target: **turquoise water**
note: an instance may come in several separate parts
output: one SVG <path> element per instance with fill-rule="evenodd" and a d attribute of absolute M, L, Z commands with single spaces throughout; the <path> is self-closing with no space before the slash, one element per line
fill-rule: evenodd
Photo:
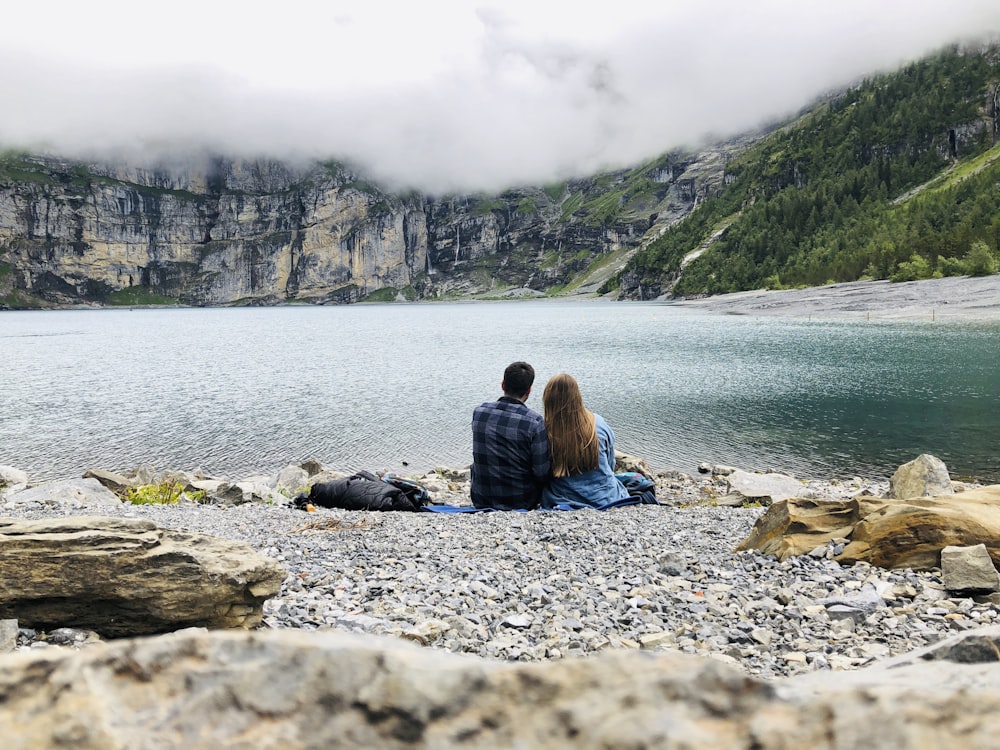
<path fill-rule="evenodd" d="M 528 404 L 541 411 L 541 391 L 548 377 L 563 370 L 578 378 L 587 405 L 610 421 L 620 450 L 645 457 L 653 468 L 694 472 L 701 461 L 815 476 L 884 476 L 922 451 L 942 457 L 953 474 L 1000 481 L 1000 329 L 995 324 L 820 322 L 698 314 L 657 303 L 528 302 L 170 310 L 91 310 L 0 313 L 0 462 L 26 470 L 34 479 L 75 476 L 91 466 L 122 471 L 144 463 L 160 468 L 195 469 L 232 477 L 273 470 L 313 457 L 334 468 L 422 472 L 437 465 L 464 466 L 471 460 L 470 416 L 474 405 L 497 396 L 504 366 L 517 358 L 532 362 L 539 376 Z"/>

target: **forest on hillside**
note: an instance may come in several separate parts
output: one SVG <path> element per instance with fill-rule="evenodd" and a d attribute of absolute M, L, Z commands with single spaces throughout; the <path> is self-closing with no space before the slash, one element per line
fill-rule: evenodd
<path fill-rule="evenodd" d="M 766 287 L 775 289 L 868 279 L 910 280 L 935 276 L 995 273 L 1000 265 L 1000 145 L 996 145 L 999 117 L 1000 47 L 994 45 L 973 50 L 953 47 L 888 75 L 870 78 L 829 103 L 824 103 L 741 154 L 727 166 L 727 186 L 635 256 L 624 270 L 655 296 L 672 289 L 674 295 L 714 294 Z"/>

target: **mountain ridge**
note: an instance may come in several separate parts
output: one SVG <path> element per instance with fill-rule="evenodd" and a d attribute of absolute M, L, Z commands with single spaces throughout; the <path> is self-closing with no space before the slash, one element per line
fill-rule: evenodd
<path fill-rule="evenodd" d="M 632 300 L 700 296 L 758 288 L 781 289 L 869 279 L 909 280 L 937 276 L 994 273 L 1000 265 L 1000 75 L 1000 45 L 951 47 L 892 73 L 868 78 L 839 94 L 825 96 L 795 118 L 697 151 L 672 151 L 633 167 L 546 186 L 525 186 L 491 194 L 429 196 L 414 192 L 392 193 L 337 160 L 288 165 L 274 160 L 206 157 L 178 166 L 95 163 L 8 151 L 0 154 L 0 305 L 14 308 L 116 304 L 253 305 L 597 294 Z"/>
<path fill-rule="evenodd" d="M 0 303 L 12 308 L 115 304 L 179 304 L 204 305 L 356 302 L 365 299 L 437 299 L 506 293 L 524 288 L 540 294 L 564 287 L 583 272 L 599 270 L 617 253 L 637 247 L 650 228 L 681 217 L 722 180 L 722 172 L 703 163 L 705 155 L 670 153 L 634 168 L 545 187 L 516 188 L 496 195 L 431 196 L 389 193 L 337 161 L 294 166 L 270 160 L 204 159 L 180 169 L 90 163 L 54 157 L 8 152 L 0 156 Z"/>
<path fill-rule="evenodd" d="M 708 295 L 759 288 L 781 289 L 869 279 L 907 280 L 970 273 L 994 273 L 1000 264 L 1000 193 L 992 187 L 1000 175 L 1000 165 L 988 155 L 1000 136 L 1000 46 L 990 44 L 972 48 L 951 47 L 893 73 L 869 78 L 744 151 L 727 169 L 727 186 L 631 260 L 620 276 L 623 296 L 631 298 Z M 726 225 L 722 236 L 712 237 L 720 225 Z M 691 253 L 701 246 L 705 250 L 692 260 Z"/>

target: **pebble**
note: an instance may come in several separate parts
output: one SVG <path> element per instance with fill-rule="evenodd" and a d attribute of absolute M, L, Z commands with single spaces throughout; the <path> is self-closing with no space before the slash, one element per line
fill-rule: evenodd
<path fill-rule="evenodd" d="M 673 474 L 662 481 L 658 496 L 669 504 L 598 511 L 464 514 L 345 512 L 320 508 L 314 514 L 275 504 L 139 506 L 124 504 L 107 512 L 151 520 L 163 527 L 241 540 L 282 563 L 289 572 L 279 595 L 265 603 L 263 628 L 332 629 L 393 635 L 430 647 L 498 660 L 535 661 L 576 657 L 611 649 L 671 650 L 720 658 L 766 680 L 821 669 L 854 669 L 926 645 L 959 629 L 1000 621 L 1000 604 L 948 596 L 938 571 L 883 570 L 861 562 L 846 568 L 830 559 L 830 549 L 780 562 L 754 552 L 733 552 L 766 508 L 721 506 L 711 501 L 726 494 L 718 479 L 695 481 Z M 46 634 L 20 629 L 17 648 L 80 647 L 97 640 L 95 634 L 64 628 Z M 7 506 L 2 514 L 30 518 L 53 516 L 53 509 Z M 806 483 L 814 494 L 857 492 L 849 484 Z M 442 482 L 443 502 L 462 502 L 463 485 Z"/>

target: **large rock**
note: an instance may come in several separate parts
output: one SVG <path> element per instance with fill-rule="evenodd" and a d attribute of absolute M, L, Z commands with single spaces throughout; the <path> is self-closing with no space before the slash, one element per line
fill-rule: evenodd
<path fill-rule="evenodd" d="M 730 492 L 736 493 L 747 499 L 758 500 L 766 504 L 802 495 L 804 490 L 803 483 L 790 476 L 777 473 L 770 473 L 758 474 L 735 469 L 726 476 Z"/>
<path fill-rule="evenodd" d="M 418 647 L 395 639 L 328 632 L 183 633 L 92 646 L 80 651 L 49 649 L 0 657 L 0 716 L 5 750 L 62 747 L 89 750 L 146 747 L 220 748 L 434 748 L 679 748 L 698 749 L 754 748 L 758 750 L 932 747 L 993 747 L 1000 730 L 1000 671 L 996 662 L 1000 633 L 979 631 L 887 669 L 873 668 L 852 673 L 826 671 L 774 683 L 759 682 L 716 660 L 679 654 L 615 651 L 593 658 L 530 664 L 491 661 Z"/>
<path fill-rule="evenodd" d="M 97 479 L 92 477 L 79 479 L 48 482 L 31 488 L 9 493 L 6 497 L 6 503 L 15 506 L 23 506 L 62 507 L 74 509 L 86 509 L 97 510 L 106 506 L 120 506 L 122 501 L 116 494 L 108 489 Z"/>
<path fill-rule="evenodd" d="M 773 504 L 757 521 L 749 536 L 738 546 L 736 550 L 757 550 L 783 560 L 795 555 L 804 554 L 835 540 L 845 539 L 847 545 L 833 558 L 848 565 L 861 560 L 884 568 L 910 568 L 921 570 L 939 567 L 942 548 L 949 546 L 971 546 L 983 543 L 994 563 L 1000 561 L 1000 484 L 951 495 L 900 500 L 862 496 L 844 500 L 822 500 L 793 498 Z"/>
<path fill-rule="evenodd" d="M 28 478 L 26 473 L 16 468 L 4 465 L 0 465 L 0 490 L 18 487 L 25 487 L 27 483 Z"/>
<path fill-rule="evenodd" d="M 756 522 L 749 536 L 737 547 L 737 551 L 756 550 L 782 560 L 807 553 L 835 538 L 849 537 L 860 516 L 858 499 L 836 500 L 797 498 L 791 498 L 773 503 L 769 508 Z"/>
<path fill-rule="evenodd" d="M 274 477 L 267 483 L 279 492 L 283 492 L 288 497 L 294 496 L 298 492 L 305 490 L 308 491 L 310 474 L 308 470 L 299 466 L 289 465 L 284 468 Z"/>
<path fill-rule="evenodd" d="M 890 481 L 890 496 L 897 499 L 907 499 L 952 494 L 954 492 L 946 465 L 940 459 L 928 454 L 922 454 L 915 459 L 899 467 L 893 475 Z"/>
<path fill-rule="evenodd" d="M 861 519 L 850 536 L 850 542 L 837 559 L 847 565 L 860 560 L 885 568 L 909 568 L 923 570 L 939 567 L 941 550 L 948 546 L 971 546 L 983 543 L 994 562 L 1000 561 L 1000 484 L 956 494 L 905 500 L 859 498 Z"/>
<path fill-rule="evenodd" d="M 221 628 L 254 627 L 262 621 L 262 602 L 278 593 L 286 572 L 274 561 L 260 555 L 246 544 L 205 535 L 161 529 L 150 521 L 124 518 L 72 517 L 37 520 L 0 519 L 0 619 L 15 618 L 24 626 L 45 629 L 64 626 L 89 629 L 108 637 L 159 633 L 190 626 Z"/>

